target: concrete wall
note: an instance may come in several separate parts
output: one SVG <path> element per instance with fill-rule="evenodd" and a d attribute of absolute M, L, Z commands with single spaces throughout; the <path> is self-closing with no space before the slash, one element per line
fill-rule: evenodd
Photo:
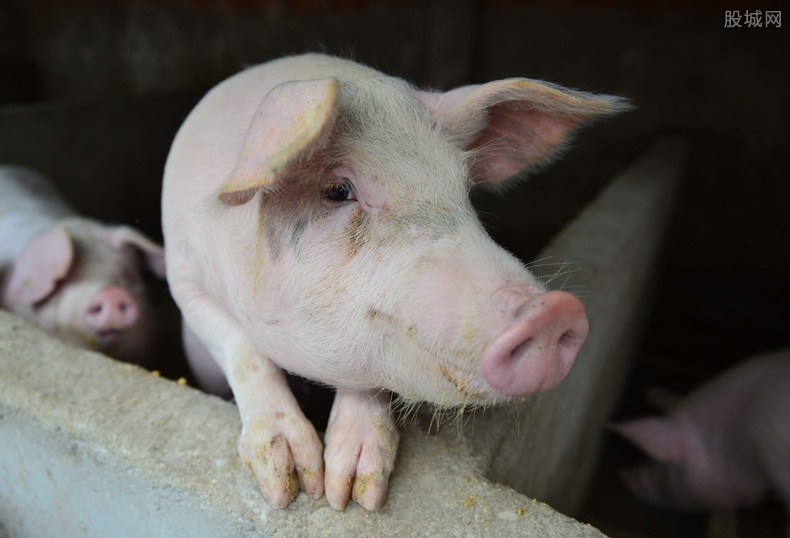
<path fill-rule="evenodd" d="M 312 501 L 302 494 L 286 511 L 271 510 L 235 452 L 240 426 L 234 405 L 93 353 L 78 350 L 44 335 L 10 315 L 0 312 L 0 528 L 10 536 L 408 536 L 601 536 L 597 530 L 555 512 L 546 502 L 569 513 L 576 509 L 584 493 L 598 449 L 603 423 L 616 395 L 648 300 L 655 258 L 687 152 L 684 142 L 666 139 L 616 178 L 598 198 L 544 249 L 543 255 L 558 264 L 547 271 L 557 273 L 552 285 L 582 292 L 592 325 L 592 334 L 569 378 L 556 389 L 518 404 L 468 416 L 431 433 L 431 417 L 421 414 L 407 421 L 388 502 L 381 512 L 369 514 L 353 503 L 341 514 L 332 510 L 324 500 Z"/>

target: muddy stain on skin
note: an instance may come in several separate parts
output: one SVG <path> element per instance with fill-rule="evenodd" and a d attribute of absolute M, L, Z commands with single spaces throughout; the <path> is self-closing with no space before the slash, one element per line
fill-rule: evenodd
<path fill-rule="evenodd" d="M 367 312 L 367 317 L 372 321 L 378 319 L 380 319 L 390 324 L 394 325 L 398 325 L 398 324 L 394 316 L 383 312 L 373 307 L 370 307 Z"/>
<path fill-rule="evenodd" d="M 443 203 L 436 203 L 428 201 L 422 201 L 415 204 L 413 209 L 401 215 L 399 224 L 402 226 L 414 226 L 423 234 L 433 241 L 454 232 L 463 220 L 463 216 Z"/>
<path fill-rule="evenodd" d="M 417 339 L 418 335 L 418 330 L 417 326 L 413 324 L 409 326 L 406 332 L 408 336 L 412 339 Z"/>
<path fill-rule="evenodd" d="M 347 252 L 348 258 L 352 258 L 358 254 L 361 249 L 367 242 L 370 224 L 368 214 L 361 208 L 357 208 L 351 217 L 343 233 L 343 241 L 347 246 Z"/>
<path fill-rule="evenodd" d="M 477 357 L 482 354 L 484 343 L 477 341 L 476 327 L 471 324 L 465 324 L 462 319 L 462 325 L 459 329 L 461 338 L 467 340 L 461 340 L 465 347 L 462 349 L 453 349 L 455 348 L 444 349 L 438 345 L 423 341 L 420 335 L 419 327 L 415 324 L 407 325 L 394 315 L 383 311 L 371 306 L 366 313 L 368 320 L 372 321 L 379 320 L 393 326 L 400 332 L 404 333 L 415 345 L 433 357 L 439 357 L 449 353 L 453 355 L 462 356 Z"/>
<path fill-rule="evenodd" d="M 236 383 L 246 383 L 261 367 L 253 360 L 242 360 L 235 363 L 233 369 L 233 377 Z"/>
<path fill-rule="evenodd" d="M 272 261 L 276 261 L 280 258 L 282 246 L 281 243 L 281 227 L 277 219 L 271 219 L 271 223 L 266 230 L 266 241 L 271 253 Z"/>
<path fill-rule="evenodd" d="M 466 381 L 459 379 L 457 375 L 451 371 L 445 364 L 440 365 L 440 370 L 443 377 L 452 384 L 453 384 L 458 392 L 469 400 L 485 401 L 485 399 L 482 395 L 468 387 Z"/>
<path fill-rule="evenodd" d="M 459 338 L 462 344 L 470 348 L 475 348 L 479 346 L 477 332 L 477 323 L 471 312 L 467 312 L 461 320 L 459 327 Z"/>
<path fill-rule="evenodd" d="M 259 230 L 259 238 L 264 239 L 269 249 L 269 254 L 272 262 L 277 262 L 284 254 L 294 254 L 300 258 L 302 239 L 310 223 L 323 215 L 312 205 L 305 200 L 305 194 L 297 186 L 289 189 L 283 189 L 274 196 L 266 197 L 260 201 L 259 218 L 263 219 L 264 212 L 266 216 L 266 227 Z"/>
<path fill-rule="evenodd" d="M 263 239 L 267 232 L 267 220 L 263 210 L 262 202 L 258 212 L 257 232 L 257 236 L 255 240 L 255 244 L 253 257 L 248 267 L 251 273 L 251 280 L 254 294 L 257 295 L 259 293 L 262 282 L 262 278 L 261 269 L 264 264 L 265 254 L 263 247 Z"/>
<path fill-rule="evenodd" d="M 361 498 L 372 484 L 379 479 L 382 473 L 373 471 L 369 473 L 363 474 L 356 477 L 353 490 L 353 496 L 355 500 Z"/>
<path fill-rule="evenodd" d="M 468 403 L 475 404 L 484 403 L 488 401 L 483 394 L 469 386 L 466 380 L 462 379 L 447 365 L 439 357 L 444 355 L 443 351 L 432 346 L 421 340 L 418 327 L 414 324 L 407 326 L 395 317 L 374 307 L 369 307 L 366 313 L 368 319 L 372 322 L 379 320 L 390 325 L 407 336 L 415 346 L 425 352 L 426 356 L 435 358 L 427 362 L 432 364 L 439 363 L 439 371 L 444 379 L 450 383 L 460 395 L 464 397 Z M 475 343 L 474 347 L 482 347 L 482 343 Z M 470 332 L 475 331 L 471 327 Z"/>
<path fill-rule="evenodd" d="M 300 218 L 295 222 L 291 232 L 290 239 L 290 244 L 294 251 L 298 254 L 299 250 L 299 246 L 301 238 L 307 226 L 308 220 L 307 218 Z"/>

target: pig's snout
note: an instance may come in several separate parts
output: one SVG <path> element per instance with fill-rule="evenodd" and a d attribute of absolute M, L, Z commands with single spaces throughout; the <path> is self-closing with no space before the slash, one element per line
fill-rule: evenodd
<path fill-rule="evenodd" d="M 92 298 L 84 312 L 84 317 L 86 325 L 100 336 L 109 336 L 133 326 L 137 322 L 139 311 L 136 302 L 126 291 L 119 287 L 114 286 L 103 289 Z"/>
<path fill-rule="evenodd" d="M 486 380 L 496 391 L 509 396 L 524 395 L 553 387 L 566 376 L 588 334 L 589 326 L 583 303 L 567 292 L 551 291 L 532 298 L 516 309 L 512 324 L 487 345 L 481 359 L 481 372 Z"/>

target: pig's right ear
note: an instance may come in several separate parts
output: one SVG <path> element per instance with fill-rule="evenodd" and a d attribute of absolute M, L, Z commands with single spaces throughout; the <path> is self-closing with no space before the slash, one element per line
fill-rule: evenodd
<path fill-rule="evenodd" d="M 146 262 L 146 266 L 154 276 L 164 279 L 166 278 L 165 259 L 164 251 L 162 247 L 149 239 L 136 229 L 128 226 L 111 226 L 106 228 L 103 235 L 112 247 L 116 249 L 120 249 L 124 246 L 130 246 L 136 248 L 142 255 Z"/>
<path fill-rule="evenodd" d="M 286 82 L 272 89 L 264 98 L 256 112 L 246 135 L 241 153 L 235 166 L 217 194 L 218 200 L 229 205 L 238 205 L 246 203 L 260 190 L 276 189 L 278 184 L 293 168 L 326 145 L 335 123 L 339 83 L 335 77 L 317 80 Z"/>
<path fill-rule="evenodd" d="M 416 95 L 437 123 L 442 126 L 460 148 L 472 152 L 471 177 L 475 182 L 497 183 L 519 174 L 525 169 L 533 169 L 549 162 L 565 145 L 571 134 L 580 126 L 597 118 L 632 109 L 628 101 L 617 97 L 580 92 L 537 80 L 514 78 L 461 87 L 444 93 L 417 91 Z"/>
<path fill-rule="evenodd" d="M 687 434 L 679 423 L 670 418 L 652 417 L 648 417 L 620 423 L 611 427 L 614 431 L 635 445 L 652 458 L 662 463 L 677 463 L 685 460 Z"/>
<path fill-rule="evenodd" d="M 6 300 L 11 304 L 22 304 L 32 307 L 48 298 L 54 292 L 70 270 L 74 261 L 74 250 L 71 238 L 63 228 L 57 227 L 32 239 L 25 247 L 13 264 L 6 291 Z"/>

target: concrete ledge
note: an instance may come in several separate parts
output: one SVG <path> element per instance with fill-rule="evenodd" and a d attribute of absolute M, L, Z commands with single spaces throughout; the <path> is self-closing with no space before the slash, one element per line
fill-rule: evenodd
<path fill-rule="evenodd" d="M 45 335 L 16 318 L 0 311 L 0 532 L 12 537 L 45 536 L 356 536 L 602 536 L 596 529 L 569 519 L 547 506 L 496 482 L 502 482 L 571 512 L 580 502 L 596 457 L 601 427 L 618 390 L 647 295 L 646 286 L 685 154 L 685 144 L 668 140 L 654 147 L 643 159 L 619 177 L 543 251 L 557 261 L 574 261 L 579 269 L 567 286 L 584 286 L 593 332 L 570 377 L 553 391 L 520 404 L 462 418 L 464 428 L 446 427 L 428 436 L 430 417 L 418 416 L 406 425 L 388 502 L 382 511 L 371 515 L 353 503 L 342 513 L 332 510 L 324 500 L 312 501 L 302 494 L 286 511 L 271 510 L 248 472 L 239 462 L 236 446 L 240 423 L 234 405 L 149 374 L 145 370 L 71 347 Z"/>
<path fill-rule="evenodd" d="M 469 464 L 470 447 L 461 438 L 453 443 L 412 430 L 404 439 L 389 502 L 381 513 L 369 514 L 353 503 L 342 513 L 336 512 L 323 500 L 314 502 L 302 494 L 287 511 L 272 510 L 262 498 L 252 478 L 237 456 L 238 417 L 234 405 L 151 375 L 139 367 L 114 362 L 97 354 L 77 350 L 48 337 L 10 315 L 0 312 L 0 518 L 9 536 L 102 536 L 231 537 L 254 536 L 483 536 L 599 536 L 598 532 L 573 521 L 505 487 L 488 483 Z"/>

